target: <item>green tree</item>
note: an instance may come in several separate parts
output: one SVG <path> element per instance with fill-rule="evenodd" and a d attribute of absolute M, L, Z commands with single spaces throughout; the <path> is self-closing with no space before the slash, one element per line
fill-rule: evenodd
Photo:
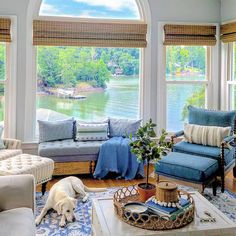
<path fill-rule="evenodd" d="M 40 46 L 42 47 L 38 47 L 37 53 L 38 61 L 38 80 L 42 81 L 43 85 L 47 87 L 55 87 L 56 84 L 60 84 L 62 83 L 61 70 L 59 62 L 59 48 L 57 47 L 50 47 Z"/>
<path fill-rule="evenodd" d="M 190 105 L 198 107 L 204 107 L 205 103 L 205 87 L 204 87 L 199 90 L 198 90 L 191 95 L 187 100 L 182 111 L 182 120 L 186 120 L 188 116 L 188 106 Z"/>

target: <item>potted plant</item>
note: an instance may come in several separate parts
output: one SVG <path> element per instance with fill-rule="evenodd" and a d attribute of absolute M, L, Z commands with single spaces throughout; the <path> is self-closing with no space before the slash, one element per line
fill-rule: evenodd
<path fill-rule="evenodd" d="M 161 158 L 161 157 L 166 155 L 169 150 L 171 146 L 170 142 L 166 141 L 167 132 L 163 129 L 160 137 L 157 140 L 156 134 L 154 129 L 156 126 L 151 119 L 143 126 L 141 126 L 137 131 L 135 139 L 130 134 L 130 142 L 131 152 L 136 155 L 138 162 L 143 162 L 147 165 L 146 182 L 138 184 L 138 188 L 140 199 L 143 203 L 145 201 L 152 196 L 155 195 L 156 190 L 156 186 L 150 183 L 149 182 L 149 172 L 150 162 L 157 163 Z"/>

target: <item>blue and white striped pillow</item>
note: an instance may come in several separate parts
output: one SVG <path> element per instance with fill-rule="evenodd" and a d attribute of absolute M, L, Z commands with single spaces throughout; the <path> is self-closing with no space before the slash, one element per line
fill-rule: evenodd
<path fill-rule="evenodd" d="M 93 123 L 77 123 L 76 132 L 76 140 L 79 141 L 84 141 L 107 140 L 108 138 L 108 123 L 97 123 L 99 124 Z"/>

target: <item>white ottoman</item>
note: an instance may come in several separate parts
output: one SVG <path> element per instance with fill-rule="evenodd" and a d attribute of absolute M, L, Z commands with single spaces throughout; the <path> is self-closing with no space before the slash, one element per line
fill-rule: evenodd
<path fill-rule="evenodd" d="M 26 154 L 21 154 L 16 156 L 0 161 L 0 175 L 11 175 L 28 174 L 32 174 L 35 178 L 36 185 L 41 184 L 42 184 L 42 194 L 44 194 L 46 190 L 46 185 L 49 180 L 51 180 L 54 168 L 54 161 L 51 159 L 34 155 Z"/>

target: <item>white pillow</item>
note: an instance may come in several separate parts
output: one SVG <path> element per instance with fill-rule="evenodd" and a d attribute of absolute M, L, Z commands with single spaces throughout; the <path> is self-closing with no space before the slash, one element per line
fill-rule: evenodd
<path fill-rule="evenodd" d="M 220 147 L 222 142 L 225 137 L 229 136 L 231 131 L 231 127 L 227 127 L 209 126 L 205 126 L 190 124 L 185 124 L 184 127 L 184 136 L 186 141 L 190 143 L 194 143 L 204 145 L 212 146 L 216 146 Z"/>
<path fill-rule="evenodd" d="M 79 141 L 88 141 L 103 140 L 107 140 L 108 138 L 108 123 L 97 123 L 99 124 L 93 123 L 77 123 L 76 130 L 76 140 Z"/>

